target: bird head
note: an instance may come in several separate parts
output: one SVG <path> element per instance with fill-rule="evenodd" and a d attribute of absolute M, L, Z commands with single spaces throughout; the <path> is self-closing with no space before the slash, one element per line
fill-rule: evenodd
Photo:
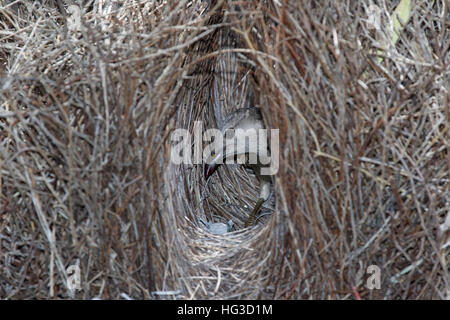
<path fill-rule="evenodd" d="M 217 169 L 222 162 L 224 154 L 222 150 L 217 153 L 213 151 L 208 159 L 206 164 L 204 168 L 204 176 L 205 180 L 209 180 L 208 179 Z"/>
<path fill-rule="evenodd" d="M 233 156 L 242 156 L 250 151 L 246 149 L 245 140 L 239 139 L 246 135 L 247 130 L 251 129 L 254 130 L 263 129 L 264 126 L 260 112 L 257 108 L 242 108 L 231 113 L 226 119 L 221 129 L 222 134 L 224 139 L 223 148 L 219 148 L 212 152 L 208 159 L 204 168 L 204 177 L 206 180 L 216 171 L 219 166 L 226 159 Z M 257 145 L 257 141 L 256 136 L 254 136 L 248 140 L 249 145 Z"/>

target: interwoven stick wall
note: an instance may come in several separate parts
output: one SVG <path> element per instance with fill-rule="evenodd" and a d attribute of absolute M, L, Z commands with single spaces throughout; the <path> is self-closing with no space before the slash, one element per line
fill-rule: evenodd
<path fill-rule="evenodd" d="M 320 5 L 315 1 L 85 1 L 4 2 L 0 15 L 0 298 L 163 299 L 199 298 L 330 299 L 443 299 L 449 297 L 449 159 L 448 150 L 449 60 L 448 5 L 447 1 L 416 2 L 397 42 L 388 37 L 391 15 L 399 2 L 371 1 L 371 5 L 358 1 L 341 1 Z M 270 199 L 263 204 L 255 225 L 245 228 L 246 218 L 256 201 L 261 187 L 253 171 L 239 165 L 223 165 L 206 181 L 203 164 L 174 164 L 170 159 L 173 133 L 177 128 L 194 132 L 195 121 L 202 121 L 203 130 L 222 126 L 228 113 L 244 107 L 259 107 L 266 129 L 279 129 L 279 169 L 272 181 Z M 204 223 L 226 223 L 232 222 L 231 232 L 219 235 L 208 231 Z M 76 287 L 68 287 L 75 270 L 80 272 Z"/>

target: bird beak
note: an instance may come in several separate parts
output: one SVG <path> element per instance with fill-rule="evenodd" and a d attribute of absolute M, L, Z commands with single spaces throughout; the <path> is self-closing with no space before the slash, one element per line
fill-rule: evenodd
<path fill-rule="evenodd" d="M 207 164 L 205 167 L 204 172 L 204 176 L 205 180 L 209 180 L 207 179 L 217 170 L 218 166 L 217 164 Z"/>

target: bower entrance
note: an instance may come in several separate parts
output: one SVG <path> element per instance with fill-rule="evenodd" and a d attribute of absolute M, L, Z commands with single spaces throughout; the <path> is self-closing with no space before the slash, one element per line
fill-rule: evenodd
<path fill-rule="evenodd" d="M 179 269 L 184 289 L 193 296 L 232 298 L 241 297 L 258 297 L 261 293 L 261 276 L 267 273 L 267 265 L 260 263 L 274 258 L 271 251 L 276 234 L 269 235 L 276 224 L 273 220 L 275 208 L 275 179 L 273 179 L 271 196 L 262 206 L 258 213 L 254 226 L 245 229 L 245 221 L 256 204 L 260 190 L 260 182 L 251 169 L 239 164 L 224 164 L 206 181 L 203 174 L 205 168 L 203 164 L 169 165 L 166 181 L 170 186 L 167 195 L 176 199 L 168 199 L 174 207 L 171 223 L 176 224 L 174 239 L 176 249 L 173 253 Z M 226 10 L 211 17 L 209 25 L 216 30 L 212 35 L 196 44 L 186 62 L 192 64 L 181 91 L 176 118 L 175 128 L 185 128 L 193 135 L 195 122 L 200 121 L 203 133 L 210 128 L 220 128 L 229 113 L 240 108 L 259 106 L 259 90 L 255 74 L 255 64 L 251 55 L 245 53 L 246 48 L 238 34 L 232 30 L 233 26 L 239 19 L 239 12 Z M 231 226 L 231 232 L 220 235 L 213 234 L 204 227 L 204 223 L 223 223 Z M 202 150 L 210 142 L 202 141 Z M 194 153 L 194 141 L 192 141 L 192 156 Z M 202 289 L 202 293 L 198 293 L 199 285 Z"/>
<path fill-rule="evenodd" d="M 199 54 L 207 54 L 207 48 L 213 49 L 210 59 L 196 67 L 191 85 L 187 86 L 180 104 L 176 128 L 188 129 L 192 136 L 194 132 L 194 123 L 200 123 L 202 134 L 202 151 L 209 142 L 204 140 L 204 132 L 210 128 L 220 128 L 228 114 L 240 108 L 258 106 L 258 88 L 254 78 L 254 63 L 249 56 L 241 53 L 239 49 L 244 49 L 236 33 L 230 30 L 229 24 L 225 20 L 223 24 L 212 37 L 202 43 L 196 49 Z M 177 189 L 182 191 L 180 195 L 183 205 L 180 211 L 195 225 L 199 226 L 199 220 L 214 223 L 225 223 L 232 221 L 234 231 L 243 229 L 245 221 L 255 205 L 260 189 L 260 183 L 252 170 L 245 166 L 238 164 L 224 164 L 206 181 L 203 175 L 204 164 L 181 165 L 174 177 L 182 177 L 177 183 Z M 256 225 L 258 226 L 266 222 L 274 212 L 275 200 L 272 192 L 270 199 L 263 204 L 258 214 Z M 191 141 L 192 147 L 192 155 L 194 155 L 194 141 Z"/>

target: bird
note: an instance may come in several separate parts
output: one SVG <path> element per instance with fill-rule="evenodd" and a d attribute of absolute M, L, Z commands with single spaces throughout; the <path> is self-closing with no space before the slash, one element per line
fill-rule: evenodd
<path fill-rule="evenodd" d="M 226 117 L 220 130 L 223 136 L 226 136 L 227 132 L 231 131 L 233 135 L 227 139 L 222 149 L 216 153 L 214 152 L 208 157 L 204 170 L 204 177 L 206 181 L 228 157 L 245 157 L 244 164 L 252 169 L 260 182 L 260 193 L 255 205 L 245 222 L 245 228 L 254 225 L 258 211 L 264 202 L 268 200 L 270 196 L 271 184 L 272 179 L 270 175 L 263 175 L 261 170 L 264 166 L 268 166 L 269 152 L 267 144 L 267 136 L 265 131 L 261 131 L 258 142 L 258 133 L 260 129 L 265 129 L 264 123 L 259 108 L 253 107 L 239 108 Z M 235 145 L 244 142 L 246 138 L 238 135 L 246 134 L 250 128 L 256 130 L 256 136 L 248 135 L 248 143 L 244 146 Z M 237 148 L 230 148 L 231 143 Z M 248 161 L 253 158 L 258 161 Z"/>

